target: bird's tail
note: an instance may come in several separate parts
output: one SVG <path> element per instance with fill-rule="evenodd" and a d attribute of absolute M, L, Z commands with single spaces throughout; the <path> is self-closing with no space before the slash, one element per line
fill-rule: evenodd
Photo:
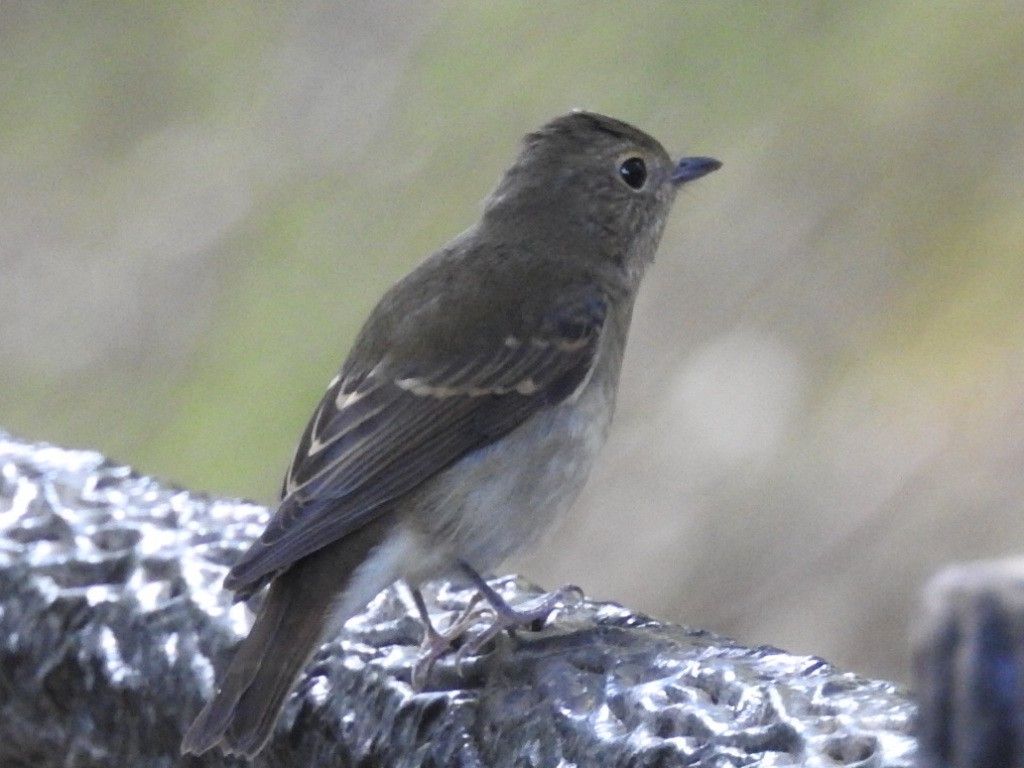
<path fill-rule="evenodd" d="M 344 594 L 352 585 L 367 601 L 396 577 L 383 570 L 375 576 L 378 583 L 353 585 L 353 576 L 380 540 L 374 525 L 370 525 L 300 561 L 273 581 L 252 629 L 235 654 L 214 697 L 202 710 L 183 737 L 181 753 L 201 754 L 219 744 L 225 753 L 251 757 L 261 750 L 271 735 L 280 711 L 300 672 L 320 643 L 326 629 L 348 618 L 344 613 L 354 613 L 363 603 L 353 604 L 354 595 Z"/>

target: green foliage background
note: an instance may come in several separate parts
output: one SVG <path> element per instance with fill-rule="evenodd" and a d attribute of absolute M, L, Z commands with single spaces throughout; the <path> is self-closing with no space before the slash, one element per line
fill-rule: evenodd
<path fill-rule="evenodd" d="M 612 457 L 581 506 L 609 507 L 608 518 L 579 516 L 570 525 L 623 531 L 602 488 L 629 483 L 631 463 L 652 465 L 633 445 L 663 420 L 674 369 L 720 329 L 753 326 L 784 339 L 801 361 L 799 408 L 765 470 L 726 464 L 705 514 L 711 541 L 669 519 L 644 522 L 673 543 L 652 568 L 673 588 L 650 591 L 642 574 L 615 573 L 588 544 L 551 567 L 559 543 L 528 566 L 545 579 L 576 580 L 652 610 L 826 653 L 879 672 L 900 674 L 902 621 L 923 573 L 951 557 L 993 554 L 1013 538 L 1000 523 L 1020 508 L 1018 454 L 988 450 L 1017 441 L 1024 363 L 1024 13 L 1016 3 L 857 2 L 443 3 L 438 4 L 148 3 L 0 4 L 0 353 L 3 357 L 0 426 L 22 436 L 97 449 L 186 486 L 271 501 L 296 438 L 367 312 L 385 287 L 473 219 L 524 132 L 576 105 L 623 117 L 647 129 L 676 152 L 719 155 L 726 167 L 680 201 L 635 332 Z M 805 610 L 779 604 L 793 625 L 720 617 L 714 606 L 739 600 L 776 563 L 803 557 L 777 542 L 806 522 L 813 563 L 816 524 L 840 503 L 809 474 L 807 454 L 830 439 L 821 424 L 877 418 L 892 413 L 892 442 L 876 454 L 868 443 L 835 464 L 868 484 L 880 465 L 935 429 L 977 449 L 955 461 L 991 535 L 962 549 L 939 547 L 881 591 L 900 595 L 880 613 L 847 615 L 818 636 Z M 754 565 L 728 574 L 733 591 L 700 591 L 700 574 L 664 571 L 695 546 Z M 758 502 L 781 485 L 791 489 L 781 507 L 807 512 L 760 516 Z M 841 625 L 854 622 L 889 644 L 842 637 Z M 880 602 L 854 578 L 844 599 Z M 756 568 L 760 530 L 772 532 L 763 569 Z M 922 504 L 905 518 L 923 524 L 940 504 Z M 721 538 L 715 519 L 733 528 L 755 518 L 754 528 Z M 636 491 L 631 519 L 643 520 L 647 487 Z M 659 503 L 686 506 L 672 487 Z M 884 526 L 867 537 L 876 543 L 890 537 Z M 674 285 L 696 286 L 682 300 Z M 812 477 L 795 492 L 792 477 Z M 929 491 L 944 487 L 937 469 Z M 747 503 L 755 517 L 734 516 Z"/>

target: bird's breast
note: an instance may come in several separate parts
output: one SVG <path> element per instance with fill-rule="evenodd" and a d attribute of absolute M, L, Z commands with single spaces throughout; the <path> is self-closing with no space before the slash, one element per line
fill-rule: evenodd
<path fill-rule="evenodd" d="M 575 501 L 607 436 L 614 407 L 621 352 L 614 339 L 605 339 L 596 366 L 577 391 L 558 405 L 541 410 L 511 432 L 491 444 L 468 454 L 427 482 L 410 497 L 407 521 L 432 551 L 438 563 L 461 558 L 483 572 L 494 567 L 514 553 L 536 542 Z M 410 574 L 413 580 L 435 574 Z"/>
<path fill-rule="evenodd" d="M 611 402 L 605 402 L 601 389 L 589 385 L 575 400 L 538 413 L 500 440 L 466 456 L 431 481 L 429 491 L 422 495 L 416 513 L 417 522 L 424 526 L 435 545 L 482 570 L 492 568 L 512 554 L 533 543 L 570 507 L 582 488 L 606 436 L 611 415 Z"/>

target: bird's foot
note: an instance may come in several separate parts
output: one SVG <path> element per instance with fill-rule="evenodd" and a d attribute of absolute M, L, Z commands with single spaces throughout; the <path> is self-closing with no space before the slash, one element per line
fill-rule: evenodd
<path fill-rule="evenodd" d="M 583 591 L 575 585 L 562 586 L 556 590 L 526 601 L 518 607 L 512 606 L 481 578 L 482 586 L 478 583 L 479 593 L 487 603 L 478 607 L 472 615 L 467 616 L 468 621 L 465 631 L 466 639 L 457 651 L 455 659 L 457 668 L 461 668 L 466 659 L 479 654 L 486 645 L 504 631 L 514 635 L 517 630 L 540 631 L 552 613 L 565 606 L 579 603 L 584 597 Z"/>
<path fill-rule="evenodd" d="M 461 672 L 466 659 L 479 654 L 488 643 L 506 630 L 511 636 L 518 630 L 538 631 L 543 627 L 552 613 L 565 606 L 577 604 L 585 596 L 578 586 L 569 585 L 525 601 L 514 608 L 480 576 L 473 572 L 471 577 L 478 591 L 459 615 L 442 631 L 436 630 L 431 622 L 422 595 L 414 588 L 413 593 L 423 624 L 424 632 L 417 659 L 412 669 L 411 682 L 415 690 L 423 690 L 437 661 L 456 645 L 455 662 L 456 670 Z"/>
<path fill-rule="evenodd" d="M 483 597 L 478 594 L 474 595 L 465 608 L 444 631 L 438 631 L 431 622 L 422 596 L 417 589 L 413 591 L 421 617 L 424 633 L 411 675 L 411 682 L 414 689 L 419 691 L 424 689 L 430 674 L 437 661 L 468 631 L 471 626 L 479 621 L 479 611 L 478 604 Z"/>

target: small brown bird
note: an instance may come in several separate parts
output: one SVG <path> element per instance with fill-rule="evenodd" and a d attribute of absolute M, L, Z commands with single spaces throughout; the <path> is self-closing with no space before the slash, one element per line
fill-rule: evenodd
<path fill-rule="evenodd" d="M 633 304 L 642 275 L 653 258 L 678 186 L 720 168 L 719 161 L 697 156 L 673 162 L 658 141 L 622 121 L 579 110 L 555 119 L 526 137 L 520 154 L 487 201 L 480 221 L 439 250 L 389 290 L 368 318 L 339 374 L 331 382 L 302 437 L 286 477 L 281 502 L 265 531 L 230 571 L 224 584 L 241 600 L 270 584 L 253 628 L 236 653 L 215 694 L 184 736 L 182 752 L 199 754 L 219 744 L 225 752 L 251 756 L 264 746 L 299 672 L 322 641 L 384 588 L 400 578 L 412 585 L 431 640 L 447 640 L 430 629 L 417 583 L 454 574 L 468 576 L 492 605 L 499 628 L 532 622 L 539 614 L 511 609 L 479 575 L 534 541 L 573 502 L 584 483 L 610 424 Z"/>

